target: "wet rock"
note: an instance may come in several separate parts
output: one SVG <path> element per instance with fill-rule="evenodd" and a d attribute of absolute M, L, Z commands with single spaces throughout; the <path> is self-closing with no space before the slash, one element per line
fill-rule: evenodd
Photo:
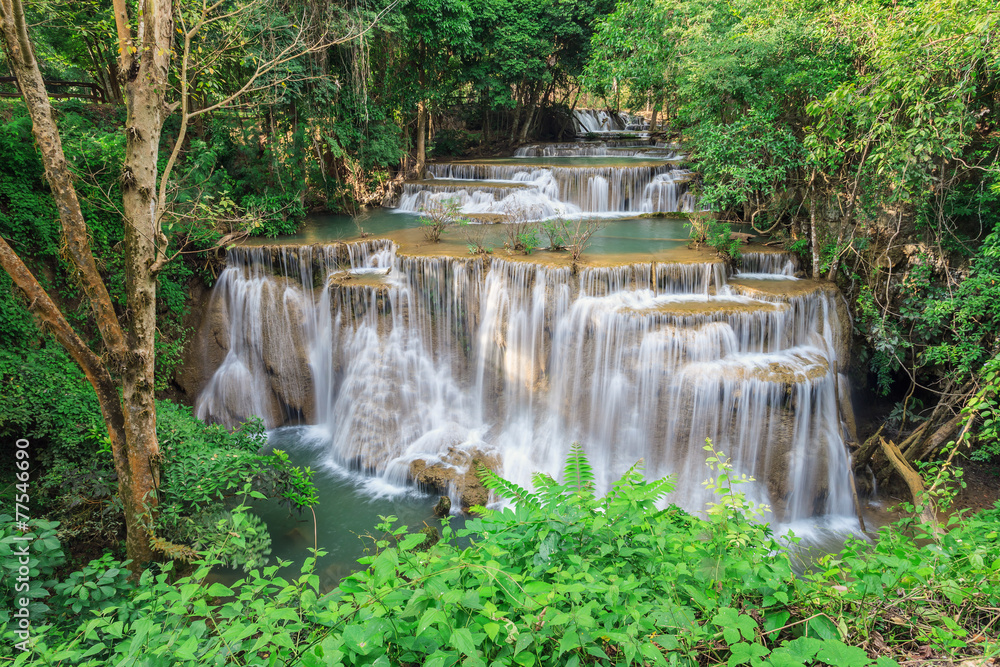
<path fill-rule="evenodd" d="M 430 463 L 419 458 L 410 464 L 410 476 L 419 484 L 443 495 L 452 496 L 452 490 L 457 491 L 463 512 L 476 505 L 486 505 L 489 501 L 489 492 L 482 483 L 477 473 L 480 465 L 495 471 L 500 468 L 500 461 L 496 454 L 487 454 L 479 450 L 466 450 L 450 446 L 447 453 L 438 461 Z"/>
<path fill-rule="evenodd" d="M 450 514 L 451 506 L 451 499 L 447 496 L 440 496 L 438 501 L 433 508 L 433 512 L 435 516 L 442 517 L 448 516 Z"/>
<path fill-rule="evenodd" d="M 200 393 L 227 355 L 230 345 L 230 326 L 229 315 L 224 298 L 206 295 L 202 289 L 202 298 L 198 299 L 197 294 L 193 291 L 191 303 L 206 303 L 205 308 L 200 314 L 192 317 L 199 321 L 194 335 L 185 350 L 181 364 L 175 375 L 175 381 L 192 401 Z"/>
<path fill-rule="evenodd" d="M 286 279 L 275 279 L 264 292 L 262 310 L 265 319 L 261 326 L 262 338 L 261 359 L 268 375 L 269 385 L 278 404 L 282 424 L 290 419 L 312 423 L 315 417 L 314 394 L 308 349 L 303 336 L 303 324 L 305 316 L 300 302 L 304 297 L 301 288 Z"/>
<path fill-rule="evenodd" d="M 433 526 L 426 526 L 417 532 L 425 535 L 425 540 L 414 549 L 418 551 L 426 551 L 435 545 L 440 539 L 440 534 L 437 528 Z"/>

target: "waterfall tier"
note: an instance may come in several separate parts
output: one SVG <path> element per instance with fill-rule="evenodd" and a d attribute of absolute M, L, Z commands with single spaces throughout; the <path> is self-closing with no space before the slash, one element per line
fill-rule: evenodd
<path fill-rule="evenodd" d="M 629 114 L 628 112 L 619 112 L 615 114 L 609 114 L 606 110 L 584 109 L 575 109 L 573 113 L 578 134 L 590 134 L 636 132 L 647 132 L 650 124 L 642 116 Z"/>
<path fill-rule="evenodd" d="M 661 146 L 654 146 L 647 140 L 643 141 L 629 140 L 606 140 L 595 142 L 587 141 L 563 143 L 533 144 L 520 147 L 514 152 L 514 157 L 525 158 L 562 157 L 644 157 L 668 160 L 679 160 L 683 157 L 675 150 Z"/>
<path fill-rule="evenodd" d="M 699 482 L 708 475 L 703 448 L 706 437 L 732 457 L 737 472 L 753 476 L 752 497 L 773 503 L 778 518 L 790 520 L 824 514 L 849 515 L 848 464 L 837 403 L 838 370 L 846 355 L 842 296 L 828 283 L 731 277 L 722 262 L 636 263 L 576 270 L 505 258 L 400 256 L 390 241 L 368 241 L 355 244 L 232 249 L 214 292 L 198 341 L 218 363 L 197 401 L 198 416 L 232 425 L 256 413 L 271 427 L 287 423 L 308 423 L 336 462 L 399 484 L 415 479 L 429 484 L 428 470 L 436 470 L 461 503 L 458 481 L 478 461 L 527 486 L 534 472 L 556 473 L 572 441 L 582 442 L 596 469 L 600 491 L 641 457 L 650 476 L 675 474 L 679 490 L 671 499 L 695 511 L 708 499 Z M 747 274 L 784 269 L 791 256 L 774 252 L 759 259 L 747 252 Z"/>
<path fill-rule="evenodd" d="M 692 173 L 666 161 L 630 166 L 545 166 L 487 163 L 445 163 L 428 165 L 427 172 L 432 179 L 405 183 L 398 210 L 415 213 L 434 202 L 449 200 L 457 202 L 464 214 L 502 214 L 514 208 L 524 210 L 534 220 L 583 214 L 612 215 L 689 211 L 695 210 L 695 199 L 687 189 Z"/>

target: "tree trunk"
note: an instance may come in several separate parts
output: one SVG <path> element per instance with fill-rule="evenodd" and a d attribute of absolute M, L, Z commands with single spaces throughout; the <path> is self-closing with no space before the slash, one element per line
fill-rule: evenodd
<path fill-rule="evenodd" d="M 535 116 L 538 108 L 533 106 L 528 109 L 525 123 L 522 125 L 518 142 L 522 144 L 526 142 L 529 131 L 534 122 Z"/>
<path fill-rule="evenodd" d="M 816 215 L 816 207 L 815 192 L 811 192 L 809 205 L 810 217 L 810 228 L 812 256 L 812 277 L 818 280 L 821 276 L 821 271 L 819 255 L 819 242 Z"/>
<path fill-rule="evenodd" d="M 421 99 L 418 103 L 417 114 L 416 147 L 416 158 L 417 162 L 416 167 L 418 178 L 422 178 L 423 171 L 425 166 L 426 158 L 427 111 L 425 100 Z"/>
<path fill-rule="evenodd" d="M 910 490 L 914 506 L 918 512 L 922 522 L 928 526 L 935 536 L 941 533 L 933 503 L 927 496 L 922 478 L 902 456 L 895 444 L 880 437 L 880 444 L 885 455 L 895 470 L 903 478 Z"/>
<path fill-rule="evenodd" d="M 162 238 L 155 220 L 155 200 L 158 144 L 172 28 L 171 7 L 167 0 L 149 0 L 142 19 L 144 42 L 138 55 L 123 47 L 124 72 L 129 75 L 126 161 L 122 176 L 125 228 L 126 291 L 130 315 L 127 337 L 123 332 L 89 245 L 89 234 L 72 181 L 43 81 L 28 36 L 21 0 L 0 0 L 0 28 L 8 59 L 23 92 L 46 173 L 59 213 L 69 254 L 75 266 L 107 352 L 107 362 L 93 353 L 76 335 L 40 285 L 6 243 L 0 247 L 0 260 L 17 285 L 30 297 L 33 309 L 85 372 L 97 394 L 111 442 L 127 529 L 127 551 L 135 572 L 152 559 L 149 528 L 156 502 L 155 493 L 159 463 L 153 390 L 155 311 L 155 276 L 150 269 L 155 259 L 155 245 Z M 121 373 L 123 394 L 120 400 L 112 376 Z M 116 17 L 125 4 L 116 0 Z"/>
<path fill-rule="evenodd" d="M 128 358 L 122 376 L 126 439 L 129 445 L 129 465 L 132 477 L 128 490 L 133 508 L 145 508 L 141 517 L 137 517 L 145 531 L 129 530 L 128 549 L 130 556 L 144 562 L 152 559 L 148 531 L 156 508 L 160 458 L 156 429 L 154 386 L 156 311 L 156 276 L 151 269 L 157 258 L 157 244 L 167 245 L 157 218 L 158 157 L 171 50 L 173 26 L 170 0 L 148 0 L 145 13 L 140 15 L 142 44 L 138 45 L 137 59 L 127 71 L 125 84 L 127 142 L 122 184 L 125 225 L 124 241 L 127 302 L 129 306 L 128 333 Z"/>

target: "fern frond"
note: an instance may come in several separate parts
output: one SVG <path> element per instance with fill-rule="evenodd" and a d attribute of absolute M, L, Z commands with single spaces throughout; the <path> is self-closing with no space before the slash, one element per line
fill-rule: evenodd
<path fill-rule="evenodd" d="M 643 473 L 644 469 L 644 459 L 640 458 L 618 479 L 612 483 L 611 488 L 604 498 L 605 507 L 609 506 L 622 495 L 627 488 L 631 488 L 641 483 L 644 479 Z"/>
<path fill-rule="evenodd" d="M 674 480 L 670 475 L 652 482 L 640 484 L 636 486 L 636 491 L 635 500 L 639 502 L 644 502 L 655 503 L 674 490 L 675 486 Z"/>
<path fill-rule="evenodd" d="M 566 484 L 578 492 L 592 491 L 595 479 L 592 468 L 579 442 L 574 442 L 571 446 L 565 464 L 563 474 Z"/>
<path fill-rule="evenodd" d="M 497 510 L 491 509 L 481 505 L 474 505 L 469 508 L 468 511 L 471 514 L 476 515 L 482 517 L 487 517 L 494 516 L 498 514 Z"/>
<path fill-rule="evenodd" d="M 560 499 L 568 492 L 568 486 L 559 484 L 554 478 L 545 473 L 535 473 L 532 477 L 532 482 L 536 490 L 536 496 L 545 506 L 550 508 L 558 504 Z"/>
<path fill-rule="evenodd" d="M 187 545 L 177 544 L 160 537 L 155 536 L 151 536 L 150 545 L 154 551 L 162 553 L 172 560 L 177 560 L 185 563 L 189 563 L 193 562 L 199 558 L 199 553 Z"/>
<path fill-rule="evenodd" d="M 537 472 L 532 475 L 532 484 L 539 490 L 546 489 L 558 485 L 555 479 L 546 473 Z"/>
<path fill-rule="evenodd" d="M 541 510 L 541 502 L 537 495 L 510 481 L 505 479 L 485 466 L 479 465 L 477 472 L 485 488 L 495 492 L 502 497 Z"/>

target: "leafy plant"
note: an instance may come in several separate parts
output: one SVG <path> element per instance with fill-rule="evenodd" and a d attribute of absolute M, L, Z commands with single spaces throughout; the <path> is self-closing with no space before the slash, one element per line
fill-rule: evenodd
<path fill-rule="evenodd" d="M 425 206 L 421 207 L 419 220 L 425 240 L 432 243 L 438 243 L 444 233 L 462 221 L 459 211 L 459 203 L 453 199 L 445 199 L 443 200 L 430 200 Z"/>
<path fill-rule="evenodd" d="M 527 255 L 540 246 L 541 242 L 538 225 L 535 221 L 538 216 L 537 208 L 524 206 L 517 204 L 507 205 L 503 213 L 503 228 L 505 239 L 504 246 L 508 251 L 522 253 Z"/>
<path fill-rule="evenodd" d="M 481 224 L 469 221 L 462 221 L 462 227 L 469 252 L 474 255 L 486 255 L 492 253 L 492 248 L 487 246 L 488 228 L 485 224 Z"/>
<path fill-rule="evenodd" d="M 565 221 L 561 219 L 544 221 L 541 226 L 543 232 L 548 239 L 549 243 L 548 250 L 553 251 L 558 251 L 565 248 L 567 241 L 563 226 Z"/>

